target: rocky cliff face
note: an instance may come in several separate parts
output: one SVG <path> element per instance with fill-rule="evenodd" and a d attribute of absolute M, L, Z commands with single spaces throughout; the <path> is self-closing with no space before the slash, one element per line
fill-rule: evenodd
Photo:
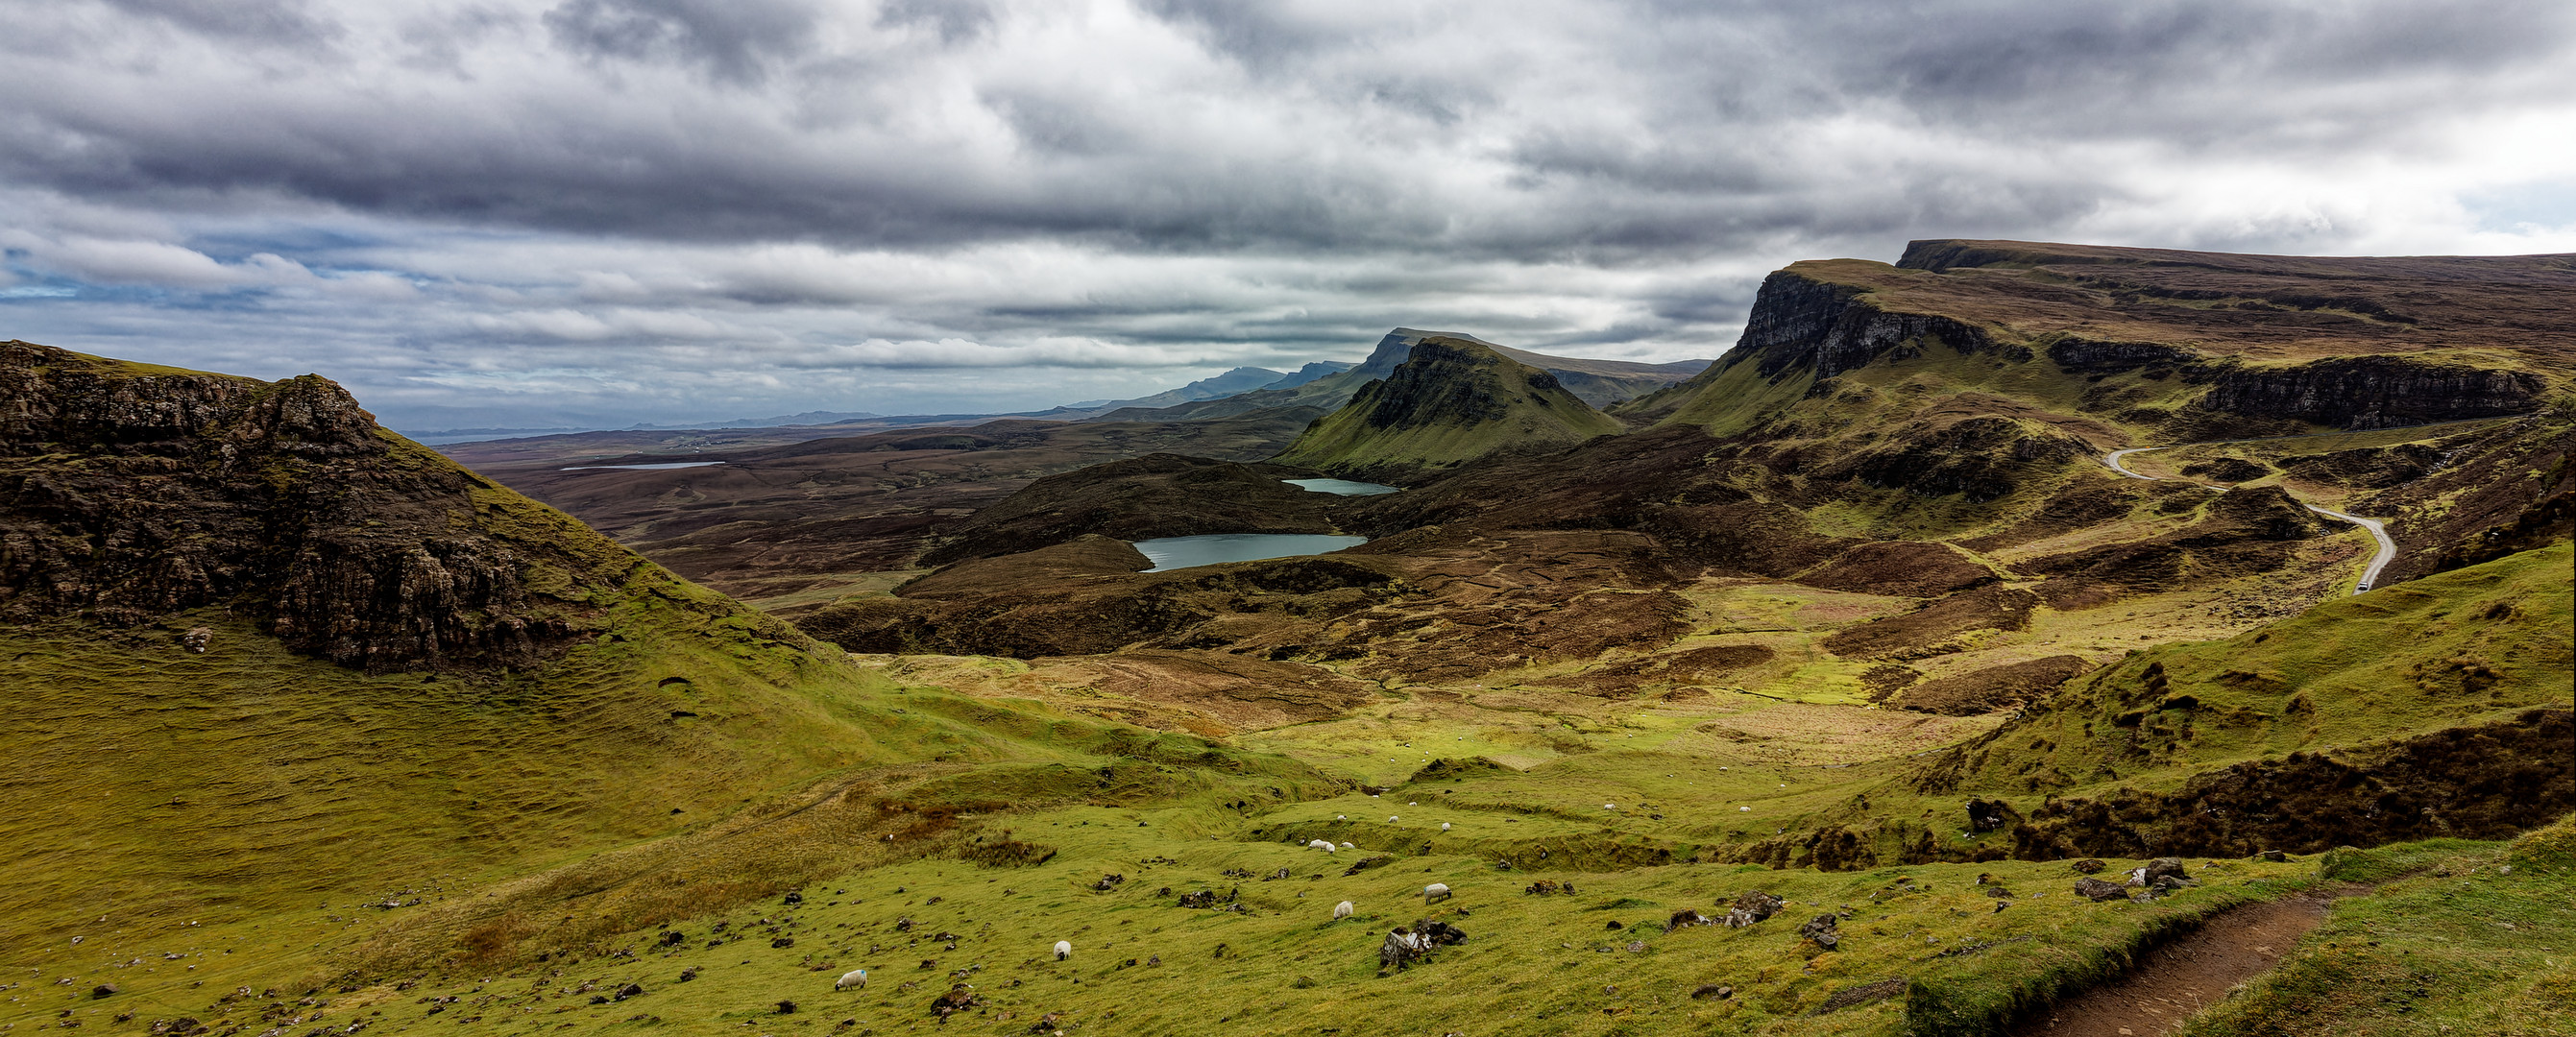
<path fill-rule="evenodd" d="M 2284 417 L 2356 430 L 2395 427 L 2536 411 L 2544 384 L 2537 375 L 2400 356 L 2363 356 L 2327 359 L 2285 368 L 2229 370 L 2215 375 L 2211 389 L 2194 405 L 2200 408 L 2245 416 Z"/>
<path fill-rule="evenodd" d="M 184 610 L 216 605 L 255 614 L 292 649 L 372 671 L 496 666 L 537 661 L 582 637 L 596 616 L 592 592 L 616 586 L 642 562 L 568 518 L 502 489 L 383 429 L 338 385 L 313 375 L 266 384 L 257 380 L 122 363 L 16 341 L 0 344 L 0 619 L 20 623 L 67 615 L 127 628 Z"/>
<path fill-rule="evenodd" d="M 2028 350 L 2002 345 L 1983 328 L 1954 318 L 1931 314 L 1890 312 L 1865 297 L 1855 286 L 1816 280 L 1794 270 L 1782 270 L 1766 278 L 1739 343 L 1716 366 L 1722 369 L 1752 360 L 1763 377 L 1772 379 L 1792 370 L 1812 370 L 1819 381 L 1864 366 L 1881 356 L 1926 340 L 1936 340 L 1960 352 L 2006 351 L 2028 359 Z"/>

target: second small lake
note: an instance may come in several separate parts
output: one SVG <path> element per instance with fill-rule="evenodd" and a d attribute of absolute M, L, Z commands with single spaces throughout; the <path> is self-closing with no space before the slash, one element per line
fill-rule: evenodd
<path fill-rule="evenodd" d="M 1355 536 L 1287 534 L 1213 534 L 1137 541 L 1132 545 L 1154 563 L 1147 573 L 1207 565 L 1329 553 L 1364 543 L 1368 538 Z"/>
<path fill-rule="evenodd" d="M 703 461 L 695 462 L 575 466 L 558 469 L 564 471 L 603 470 L 670 470 L 722 465 L 724 461 Z"/>
<path fill-rule="evenodd" d="M 1312 492 L 1320 492 L 1344 496 L 1360 496 L 1377 495 L 1400 492 L 1401 487 L 1331 478 L 1315 478 L 1311 479 L 1290 479 L 1282 481 Z"/>

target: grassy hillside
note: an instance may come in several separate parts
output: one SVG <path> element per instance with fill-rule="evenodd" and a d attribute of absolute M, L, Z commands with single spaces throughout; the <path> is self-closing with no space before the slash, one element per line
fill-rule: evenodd
<path fill-rule="evenodd" d="M 2328 879 L 2377 885 L 2370 895 L 2339 900 L 2325 925 L 2308 936 L 2284 965 L 2178 1031 L 2186 1037 L 2299 1037 L 2307 1035 L 2464 1033 L 2551 1035 L 2576 1034 L 2576 957 L 2568 947 L 2571 927 L 2576 927 L 2576 816 L 2504 844 L 2447 840 L 2336 854 L 2323 865 Z"/>
<path fill-rule="evenodd" d="M 1385 377 L 1362 388 L 1349 404 L 1318 421 L 1274 461 L 1357 479 L 1405 482 L 1479 458 L 1558 449 L 1624 428 L 1565 390 L 1552 374 L 1506 358 L 1481 344 L 1458 338 L 1431 337 L 1414 346 L 1411 358 Z"/>
<path fill-rule="evenodd" d="M 2221 641 L 2146 648 L 2035 705 L 1965 756 L 1962 790 L 2049 794 L 2076 785 L 2192 767 L 2198 769 L 2411 736 L 2444 728 L 2496 721 L 2532 707 L 2568 705 L 2568 675 L 2576 666 L 2567 634 L 2576 624 L 2567 590 L 2572 548 L 2561 545 L 2360 595 L 2330 599 L 2300 614 Z"/>

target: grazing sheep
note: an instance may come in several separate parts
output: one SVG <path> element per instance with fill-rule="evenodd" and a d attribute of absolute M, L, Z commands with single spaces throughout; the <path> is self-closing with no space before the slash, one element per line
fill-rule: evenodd
<path fill-rule="evenodd" d="M 1318 849 L 1328 853 L 1334 852 L 1335 848 L 1334 844 L 1330 842 L 1322 840 L 1312 840 L 1307 844 L 1309 848 Z"/>
<path fill-rule="evenodd" d="M 844 974 L 835 982 L 835 991 L 855 988 L 864 989 L 866 985 L 867 973 L 866 969 L 862 968 Z"/>
<path fill-rule="evenodd" d="M 1439 829 L 1444 832 L 1451 830 L 1451 824 L 1447 822 L 1442 822 Z"/>
<path fill-rule="evenodd" d="M 1355 908 L 1352 902 L 1345 900 L 1336 905 L 1332 914 L 1333 919 L 1337 921 L 1351 916 L 1354 912 Z"/>
<path fill-rule="evenodd" d="M 1426 906 L 1439 900 L 1447 899 L 1453 896 L 1451 889 L 1444 883 L 1434 883 L 1425 887 L 1423 891 Z"/>
<path fill-rule="evenodd" d="M 1054 946 L 1054 952 L 1056 959 L 1060 961 L 1068 959 L 1073 948 L 1070 942 L 1060 940 Z"/>
<path fill-rule="evenodd" d="M 1355 849 L 1356 847 L 1351 842 L 1344 841 L 1339 844 L 1339 849 Z"/>

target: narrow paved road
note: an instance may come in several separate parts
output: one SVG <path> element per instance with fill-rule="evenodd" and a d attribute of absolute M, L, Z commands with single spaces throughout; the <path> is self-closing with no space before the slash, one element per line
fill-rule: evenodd
<path fill-rule="evenodd" d="M 2303 506 L 2314 512 L 2361 527 L 2377 541 L 2377 550 L 2353 592 L 2357 594 L 2368 591 L 2374 586 L 2386 565 L 2393 561 L 2397 552 L 2395 541 L 2386 533 L 2383 521 L 2365 518 L 2302 502 Z M 2122 462 L 2126 456 L 2152 451 L 2194 446 L 2205 446 L 2248 441 L 2215 441 L 2208 443 L 2181 444 L 2165 447 L 2130 448 L 2109 452 L 2104 459 L 2108 467 L 2126 477 L 2151 481 L 2181 481 L 2222 493 L 2229 487 L 2147 475 L 2129 468 Z"/>

